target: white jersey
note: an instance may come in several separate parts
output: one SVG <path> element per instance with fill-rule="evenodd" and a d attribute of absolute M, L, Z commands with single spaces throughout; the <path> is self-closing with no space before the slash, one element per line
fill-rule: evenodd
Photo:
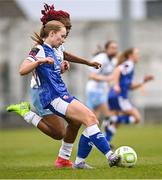
<path fill-rule="evenodd" d="M 101 53 L 97 55 L 91 60 L 99 62 L 102 65 L 100 69 L 96 69 L 91 67 L 90 69 L 90 73 L 95 73 L 99 75 L 110 75 L 114 69 L 116 65 L 116 59 L 114 59 L 110 60 L 106 53 Z M 107 93 L 108 89 L 108 83 L 104 81 L 98 81 L 90 79 L 91 80 L 88 80 L 86 87 L 86 91 L 96 92 L 100 92 Z"/>
<path fill-rule="evenodd" d="M 63 54 L 64 50 L 65 50 L 63 45 L 60 46 L 56 49 L 55 47 L 54 50 L 58 60 L 63 61 L 64 59 L 64 52 Z M 33 76 L 32 74 L 31 82 L 30 84 L 31 88 L 38 88 L 38 87 L 37 83 L 41 82 L 40 81 L 38 77 L 35 76 L 37 76 L 34 72 L 33 70 Z M 40 49 L 37 55 L 37 57 L 45 57 L 45 54 L 42 46 L 40 45 L 36 45 L 38 46 L 36 47 Z M 33 62 L 33 59 L 29 57 L 27 59 Z M 37 82 L 36 81 L 37 78 Z"/>

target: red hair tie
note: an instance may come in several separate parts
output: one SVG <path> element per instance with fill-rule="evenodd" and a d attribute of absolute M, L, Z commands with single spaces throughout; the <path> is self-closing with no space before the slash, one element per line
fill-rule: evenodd
<path fill-rule="evenodd" d="M 70 14 L 65 11 L 59 10 L 60 11 L 56 11 L 53 4 L 50 6 L 48 4 L 44 4 L 44 10 L 41 10 L 42 15 L 43 15 L 40 20 L 41 20 L 41 21 L 43 24 L 44 25 L 50 21 L 53 20 L 58 20 L 60 18 L 70 18 Z"/>

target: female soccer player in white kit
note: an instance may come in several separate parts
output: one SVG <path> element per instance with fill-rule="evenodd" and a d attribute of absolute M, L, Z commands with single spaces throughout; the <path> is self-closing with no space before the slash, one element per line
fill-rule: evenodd
<path fill-rule="evenodd" d="M 109 134 L 108 130 L 109 131 L 112 131 L 113 134 L 115 129 L 110 126 L 108 121 L 110 116 L 107 103 L 107 99 L 109 88 L 109 84 L 112 79 L 112 73 L 117 63 L 116 56 L 118 52 L 118 46 L 116 42 L 112 40 L 111 41 L 106 42 L 104 51 L 98 53 L 94 56 L 92 60 L 98 62 L 102 65 L 100 69 L 98 69 L 90 68 L 89 79 L 86 86 L 86 103 L 89 108 L 94 112 L 98 119 L 102 116 L 103 117 L 104 117 L 103 125 L 105 130 L 106 136 L 106 138 L 108 138 L 107 133 Z"/>

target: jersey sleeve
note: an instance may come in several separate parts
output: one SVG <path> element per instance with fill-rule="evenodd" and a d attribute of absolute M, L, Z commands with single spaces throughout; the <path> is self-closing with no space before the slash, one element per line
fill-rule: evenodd
<path fill-rule="evenodd" d="M 61 45 L 60 48 L 63 53 L 65 50 L 65 49 L 64 45 Z"/>
<path fill-rule="evenodd" d="M 32 61 L 32 62 L 37 61 L 38 58 L 45 58 L 45 53 L 43 47 L 39 45 L 35 46 L 37 47 L 32 48 L 30 52 L 29 53 L 28 58 L 27 56 L 27 60 Z"/>
<path fill-rule="evenodd" d="M 121 74 L 126 75 L 130 73 L 134 68 L 134 64 L 131 62 L 126 62 L 124 63 L 119 66 L 121 73 Z"/>

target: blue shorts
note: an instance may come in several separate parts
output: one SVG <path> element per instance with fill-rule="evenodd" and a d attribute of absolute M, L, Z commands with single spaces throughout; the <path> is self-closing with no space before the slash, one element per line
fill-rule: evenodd
<path fill-rule="evenodd" d="M 133 107 L 130 101 L 128 100 L 130 99 L 124 98 L 121 96 L 109 96 L 108 101 L 109 108 L 110 110 L 119 111 L 124 111 L 122 112 L 126 111 L 131 110 Z"/>
<path fill-rule="evenodd" d="M 30 95 L 31 93 L 31 99 L 32 103 L 36 110 L 40 117 L 41 116 L 42 117 L 48 115 L 55 114 L 53 112 L 48 109 L 43 109 L 43 107 L 40 101 L 39 93 L 39 89 L 37 88 L 31 88 Z"/>
<path fill-rule="evenodd" d="M 49 109 L 55 114 L 61 117 L 65 118 L 68 105 L 75 99 L 76 99 L 76 98 L 70 95 L 64 95 L 66 96 L 56 98 L 46 107 Z"/>
<path fill-rule="evenodd" d="M 87 97 L 86 103 L 87 107 L 88 107 L 93 110 L 94 109 L 98 106 L 102 104 L 108 103 L 107 102 L 107 95 L 106 93 L 98 92 L 90 92 L 90 91 L 88 92 L 87 90 L 86 95 L 86 99 Z"/>

